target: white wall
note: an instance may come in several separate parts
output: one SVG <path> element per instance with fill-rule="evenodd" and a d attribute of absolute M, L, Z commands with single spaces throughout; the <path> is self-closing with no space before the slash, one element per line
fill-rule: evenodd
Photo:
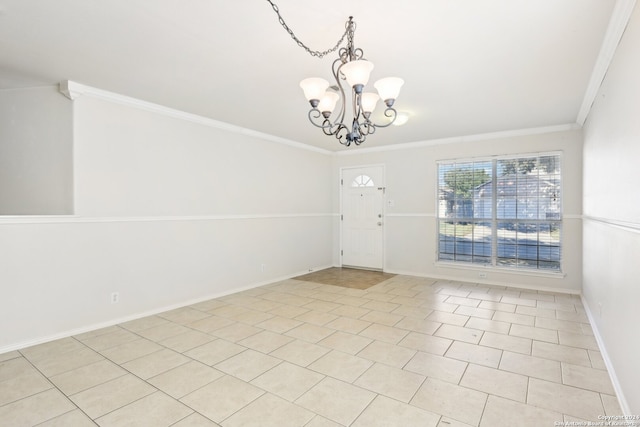
<path fill-rule="evenodd" d="M 415 144 L 414 148 L 377 150 L 360 150 L 338 155 L 334 163 L 334 206 L 339 209 L 338 178 L 342 167 L 372 164 L 384 164 L 386 169 L 386 201 L 393 200 L 394 207 L 387 206 L 385 217 L 385 271 L 432 277 L 573 292 L 580 293 L 582 277 L 581 249 L 581 176 L 582 130 L 566 130 L 521 136 L 495 137 L 430 145 L 426 144 Z M 563 245 L 562 254 L 564 274 L 539 274 L 511 273 L 504 270 L 484 267 L 454 268 L 437 264 L 436 201 L 437 182 L 436 161 L 446 159 L 484 157 L 495 155 L 563 151 Z M 334 245 L 339 247 L 339 234 L 335 238 Z M 479 279 L 480 272 L 488 274 L 486 278 Z M 339 263 L 339 256 L 333 262 Z"/>
<path fill-rule="evenodd" d="M 637 164 L 640 157 L 640 55 L 640 8 L 637 4 L 588 117 L 584 131 L 584 276 L 583 295 L 599 337 L 606 349 L 610 369 L 615 372 L 618 392 L 623 408 L 627 414 L 640 414 L 640 371 L 638 359 L 640 352 L 640 334 L 638 326 L 638 315 L 640 304 L 640 192 L 636 187 L 640 181 L 640 169 Z"/>
<path fill-rule="evenodd" d="M 0 219 L 0 282 L 6 293 L 0 300 L 0 352 L 210 297 L 227 293 L 331 265 L 331 156 L 240 133 L 220 129 L 84 94 L 74 101 L 75 216 Z M 110 304 L 111 292 L 120 292 L 120 303 Z"/>
<path fill-rule="evenodd" d="M 72 106 L 71 101 L 58 92 L 55 86 L 22 89 L 0 90 L 0 215 L 22 215 L 71 214 L 73 209 L 73 175 Z"/>

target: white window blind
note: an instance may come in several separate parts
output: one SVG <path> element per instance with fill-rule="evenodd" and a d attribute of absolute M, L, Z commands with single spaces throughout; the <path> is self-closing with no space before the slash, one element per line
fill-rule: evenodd
<path fill-rule="evenodd" d="M 506 267 L 561 271 L 561 240 L 562 218 L 561 187 L 561 160 L 559 154 L 550 154 L 465 161 L 438 162 L 438 260 L 443 261 L 459 262 Z"/>

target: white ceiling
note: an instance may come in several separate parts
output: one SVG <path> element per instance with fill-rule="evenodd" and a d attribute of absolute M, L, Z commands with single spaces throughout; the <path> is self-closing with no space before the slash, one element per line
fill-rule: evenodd
<path fill-rule="evenodd" d="M 331 150 L 341 149 L 338 143 L 307 122 L 308 105 L 298 85 L 303 78 L 317 76 L 328 79 L 335 54 L 323 59 L 312 58 L 289 37 L 266 0 L 0 0 L 0 89 L 52 84 L 67 80 L 189 112 L 283 138 Z M 371 82 L 392 74 L 403 78 L 406 82 L 395 106 L 411 114 L 410 121 L 405 126 L 380 129 L 360 147 L 368 147 L 576 123 L 615 5 L 615 0 L 328 0 L 312 2 L 296 0 L 274 0 L 287 23 L 302 41 L 317 51 L 332 47 L 344 31 L 344 23 L 352 14 L 357 24 L 355 44 L 375 66 Z"/>

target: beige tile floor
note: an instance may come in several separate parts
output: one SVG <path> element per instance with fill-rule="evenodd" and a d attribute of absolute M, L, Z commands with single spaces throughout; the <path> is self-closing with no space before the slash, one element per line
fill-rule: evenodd
<path fill-rule="evenodd" d="M 244 426 L 403 426 L 438 427 L 552 426 L 571 421 L 598 421 L 598 416 L 622 414 L 579 297 L 398 275 L 363 290 L 292 279 L 80 335 L 0 355 L 0 425 L 5 426 Z"/>

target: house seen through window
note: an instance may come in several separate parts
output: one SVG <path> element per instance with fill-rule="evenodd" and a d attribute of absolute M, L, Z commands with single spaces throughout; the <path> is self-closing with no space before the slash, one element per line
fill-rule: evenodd
<path fill-rule="evenodd" d="M 561 271 L 561 240 L 562 218 L 561 189 L 561 163 L 559 154 L 540 155 L 465 161 L 444 161 L 438 163 L 438 260 L 503 267 Z"/>

